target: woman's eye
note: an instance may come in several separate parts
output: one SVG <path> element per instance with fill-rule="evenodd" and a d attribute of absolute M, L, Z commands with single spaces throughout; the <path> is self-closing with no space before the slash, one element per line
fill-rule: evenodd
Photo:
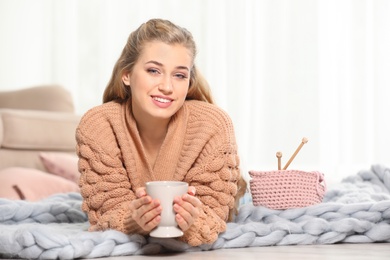
<path fill-rule="evenodd" d="M 157 74 L 158 72 L 158 70 L 156 69 L 154 69 L 150 68 L 152 69 L 147 69 L 147 73 L 148 72 L 152 74 Z"/>
<path fill-rule="evenodd" d="M 188 77 L 187 76 L 183 74 L 176 74 L 175 76 L 180 79 L 184 79 Z"/>

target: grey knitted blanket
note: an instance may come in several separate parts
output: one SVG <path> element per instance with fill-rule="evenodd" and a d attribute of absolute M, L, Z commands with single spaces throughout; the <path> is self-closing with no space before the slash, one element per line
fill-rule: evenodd
<path fill-rule="evenodd" d="M 228 224 L 226 232 L 221 234 L 215 243 L 198 247 L 193 247 L 173 239 L 146 238 L 139 235 L 126 235 L 120 232 L 112 230 L 101 232 L 87 232 L 88 224 L 86 215 L 80 210 L 81 198 L 79 194 L 73 193 L 55 195 L 39 202 L 16 201 L 0 199 L 0 257 L 34 259 L 60 259 L 91 258 L 145 254 L 156 254 L 171 251 L 179 252 L 188 251 L 213 250 L 224 248 L 251 247 L 306 244 L 359 243 L 384 242 L 390 242 L 390 169 L 380 165 L 373 165 L 370 170 L 364 170 L 344 180 L 326 193 L 323 203 L 304 208 L 284 210 L 273 210 L 263 207 L 256 207 L 249 203 L 242 205 L 235 220 Z"/>

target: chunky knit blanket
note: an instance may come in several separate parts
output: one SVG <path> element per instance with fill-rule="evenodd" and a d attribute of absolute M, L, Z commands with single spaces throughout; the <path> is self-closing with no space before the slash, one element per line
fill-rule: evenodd
<path fill-rule="evenodd" d="M 373 165 L 370 170 L 363 170 L 339 183 L 327 192 L 322 203 L 303 208 L 283 210 L 274 210 L 246 203 L 240 207 L 239 213 L 234 221 L 228 224 L 226 232 L 221 234 L 214 244 L 192 247 L 175 239 L 148 238 L 138 235 L 126 235 L 120 232 L 112 230 L 101 232 L 87 232 L 88 224 L 86 215 L 80 210 L 81 198 L 78 193 L 58 194 L 38 202 L 14 201 L 0 198 L 0 257 L 38 259 L 60 259 L 91 258 L 145 254 L 157 254 L 171 251 L 180 252 L 189 251 L 212 250 L 223 248 L 252 247 L 285 245 L 312 244 L 390 242 L 390 169 L 380 165 Z"/>

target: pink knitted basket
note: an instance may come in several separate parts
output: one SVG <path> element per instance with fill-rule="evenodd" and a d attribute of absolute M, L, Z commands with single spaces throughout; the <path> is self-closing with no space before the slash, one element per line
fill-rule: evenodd
<path fill-rule="evenodd" d="M 250 187 L 253 203 L 256 206 L 264 206 L 273 209 L 282 209 L 299 208 L 321 203 L 326 190 L 326 186 L 323 174 L 317 171 L 309 172 L 294 170 L 279 170 L 277 171 L 249 171 L 249 175 L 253 178 L 250 181 Z"/>

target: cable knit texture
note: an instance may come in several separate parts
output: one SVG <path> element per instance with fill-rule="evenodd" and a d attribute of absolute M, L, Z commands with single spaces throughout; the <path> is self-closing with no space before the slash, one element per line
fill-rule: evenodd
<path fill-rule="evenodd" d="M 200 216 L 191 228 L 179 239 L 193 246 L 212 243 L 218 238 L 218 234 L 226 230 L 226 222 L 230 212 L 234 206 L 234 197 L 237 192 L 237 183 L 240 177 L 239 162 L 233 126 L 230 118 L 224 111 L 214 105 L 198 101 L 186 101 L 182 107 L 171 120 L 166 137 L 159 152 L 154 168 L 148 163 L 131 109 L 130 101 L 126 103 L 109 102 L 91 109 L 83 117 L 76 131 L 77 151 L 79 157 L 80 185 L 83 198 L 82 208 L 88 215 L 91 231 L 113 229 L 121 231 L 127 234 L 138 234 L 147 235 L 131 217 L 130 203 L 135 197 L 135 189 L 144 186 L 147 181 L 167 180 L 184 181 L 196 187 L 197 196 L 203 203 Z"/>

